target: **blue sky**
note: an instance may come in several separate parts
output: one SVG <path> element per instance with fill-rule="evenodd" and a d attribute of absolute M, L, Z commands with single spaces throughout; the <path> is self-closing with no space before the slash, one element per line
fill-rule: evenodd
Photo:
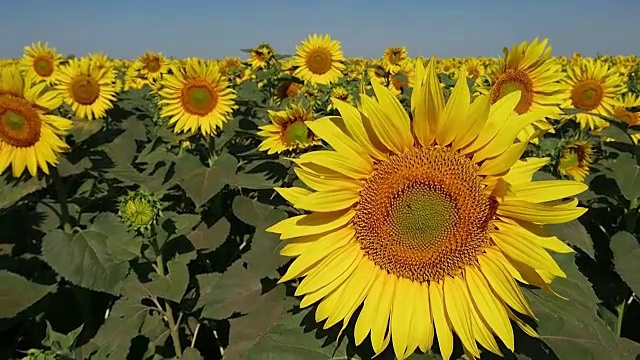
<path fill-rule="evenodd" d="M 640 42 L 636 17 L 640 10 L 640 1 L 628 0 L 515 0 L 449 1 L 407 0 L 403 1 L 321 0 L 246 0 L 242 1 L 202 0 L 183 1 L 151 0 L 4 0 L 0 14 L 0 58 L 21 56 L 23 46 L 38 40 L 47 41 L 63 53 L 80 55 L 101 50 L 115 58 L 132 58 L 147 50 L 156 51 L 175 57 L 197 56 L 207 58 L 242 55 L 239 49 L 252 47 L 261 42 L 269 42 L 281 53 L 293 53 L 296 45 L 310 33 L 327 33 L 341 41 L 346 56 L 379 57 L 387 46 L 405 45 L 411 56 L 500 56 L 502 47 L 538 36 L 548 37 L 556 55 L 569 55 L 575 51 L 594 56 L 597 52 L 611 54 L 640 54 Z"/>

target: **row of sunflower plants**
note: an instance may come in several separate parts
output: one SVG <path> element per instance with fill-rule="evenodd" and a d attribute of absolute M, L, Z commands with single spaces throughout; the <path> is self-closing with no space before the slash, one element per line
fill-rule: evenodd
<path fill-rule="evenodd" d="M 640 270 L 639 217 L 640 177 L 634 100 L 607 114 L 604 100 L 638 88 L 633 71 L 622 78 L 603 59 L 574 59 L 576 69 L 551 56 L 546 40 L 517 44 L 496 60 L 409 59 L 403 47 L 388 49 L 381 60 L 345 60 L 338 41 L 315 35 L 302 42 L 294 57 L 277 54 L 267 43 L 248 50 L 249 60 L 170 59 L 148 52 L 131 64 L 119 64 L 101 54 L 65 59 L 39 44 L 26 48 L 22 64 L 3 63 L 0 82 L 0 227 L 0 357 L 35 359 L 367 359 L 514 358 L 523 359 L 634 358 L 640 354 L 639 312 Z M 573 89 L 559 85 L 566 75 Z"/>

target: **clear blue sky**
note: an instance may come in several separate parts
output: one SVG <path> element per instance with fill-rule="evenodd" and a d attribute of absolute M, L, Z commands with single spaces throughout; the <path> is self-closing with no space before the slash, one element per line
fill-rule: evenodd
<path fill-rule="evenodd" d="M 298 43 L 310 33 L 327 33 L 341 41 L 346 56 L 379 57 L 386 46 L 406 45 L 411 56 L 500 56 L 502 47 L 538 36 L 549 38 L 556 55 L 568 55 L 577 50 L 588 56 L 598 52 L 610 54 L 640 54 L 640 40 L 637 17 L 640 12 L 639 0 L 435 0 L 399 0 L 395 1 L 365 0 L 183 0 L 0 0 L 0 58 L 21 56 L 23 46 L 38 40 L 47 41 L 63 53 L 80 55 L 101 50 L 115 58 L 132 58 L 147 50 L 158 51 L 174 57 L 195 56 L 209 58 L 242 55 L 239 49 L 252 47 L 261 42 L 269 42 L 281 53 L 292 53 Z"/>

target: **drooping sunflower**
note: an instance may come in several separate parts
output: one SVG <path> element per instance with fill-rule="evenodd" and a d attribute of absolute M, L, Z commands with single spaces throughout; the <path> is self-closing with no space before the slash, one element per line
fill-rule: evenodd
<path fill-rule="evenodd" d="M 330 96 L 330 98 L 338 99 L 338 100 L 351 104 L 354 102 L 353 97 L 349 91 L 343 86 L 336 86 L 331 89 Z M 329 110 L 337 109 L 334 103 L 330 102 L 327 107 L 328 111 Z"/>
<path fill-rule="evenodd" d="M 595 59 L 587 59 L 583 58 L 578 66 L 571 67 L 567 69 L 568 75 L 565 80 L 570 90 L 570 96 L 565 100 L 563 108 L 572 108 L 583 111 L 608 116 L 613 115 L 615 107 L 619 105 L 618 97 L 626 91 L 626 84 L 624 78 L 614 71 L 610 71 L 610 67 L 603 62 Z M 584 113 L 576 113 L 575 118 L 580 125 L 581 129 L 596 130 L 608 126 L 608 122 L 602 119 L 597 116 Z"/>
<path fill-rule="evenodd" d="M 63 59 L 62 55 L 57 53 L 55 48 L 49 47 L 47 43 L 37 42 L 24 48 L 24 54 L 20 64 L 22 69 L 27 75 L 27 77 L 32 77 L 37 80 L 44 81 L 49 85 L 53 84 L 57 72 L 61 62 Z"/>
<path fill-rule="evenodd" d="M 389 84 L 388 88 L 396 95 L 401 94 L 403 87 L 412 87 L 414 83 L 415 71 L 415 66 L 410 60 L 406 60 L 393 72 L 389 73 Z"/>
<path fill-rule="evenodd" d="M 139 65 L 140 76 L 141 75 L 147 79 L 147 81 L 153 82 L 157 80 L 170 70 L 171 61 L 162 54 L 160 53 L 146 52 L 139 56 L 136 61 Z"/>
<path fill-rule="evenodd" d="M 257 70 L 266 68 L 269 63 L 274 57 L 274 50 L 270 45 L 266 44 L 262 44 L 257 47 L 251 50 L 250 55 L 248 62 L 253 70 Z"/>
<path fill-rule="evenodd" d="M 381 61 L 382 66 L 387 72 L 392 73 L 397 72 L 405 61 L 408 59 L 408 53 L 405 46 L 399 47 L 396 46 L 385 49 Z"/>
<path fill-rule="evenodd" d="M 74 125 L 71 121 L 49 113 L 61 104 L 60 99 L 52 92 L 45 92 L 45 82 L 35 83 L 33 78 L 23 76 L 18 68 L 14 67 L 1 68 L 0 77 L 0 173 L 11 167 L 13 177 L 20 177 L 26 168 L 33 177 L 40 168 L 45 174 L 49 174 L 49 167 L 57 164 L 61 153 L 68 151 L 70 147 L 64 142 L 64 137 Z"/>
<path fill-rule="evenodd" d="M 620 104 L 615 108 L 613 117 L 617 119 L 625 122 L 631 126 L 640 126 L 640 113 L 630 111 L 630 108 L 636 108 L 640 107 L 640 96 L 629 92 L 623 98 Z M 640 134 L 632 134 L 631 137 L 633 142 L 637 145 L 640 138 Z"/>
<path fill-rule="evenodd" d="M 292 100 L 296 98 L 303 88 L 304 85 L 292 80 L 282 82 L 276 89 L 275 96 L 276 101 L 281 101 L 287 98 Z"/>
<path fill-rule="evenodd" d="M 412 93 L 412 121 L 395 96 L 386 88 L 374 82 L 373 87 L 377 100 L 362 94 L 360 109 L 334 99 L 342 118 L 330 117 L 308 122 L 307 127 L 335 149 L 308 152 L 295 159 L 297 177 L 310 188 L 277 188 L 278 193 L 295 206 L 310 213 L 283 220 L 267 230 L 288 241 L 280 254 L 296 258 L 279 282 L 303 277 L 296 290 L 303 308 L 318 302 L 315 319 L 327 328 L 341 322 L 344 327 L 360 308 L 355 325 L 355 340 L 358 345 L 368 336 L 377 355 L 391 342 L 397 358 L 405 359 L 418 348 L 426 352 L 432 345 L 435 333 L 443 357 L 448 360 L 453 350 L 453 333 L 457 334 L 469 356 L 480 357 L 478 343 L 489 351 L 501 354 L 494 334 L 511 350 L 515 347 L 510 318 L 530 335 L 536 332 L 517 317 L 517 313 L 534 316 L 516 281 L 546 288 L 555 277 L 566 276 L 546 250 L 570 253 L 572 249 L 543 229 L 542 224 L 567 222 L 580 216 L 587 210 L 579 207 L 573 196 L 586 190 L 587 185 L 574 181 L 532 181 L 532 174 L 549 160 L 533 158 L 519 160 L 529 141 L 517 142 L 517 133 L 537 119 L 529 113 L 520 115 L 514 111 L 519 101 L 519 91 L 507 95 L 492 105 L 489 95 L 479 96 L 472 104 L 465 76 L 461 76 L 446 105 L 432 59 L 426 71 L 418 61 L 416 71 L 420 75 Z"/>
<path fill-rule="evenodd" d="M 224 123 L 228 121 L 237 107 L 235 104 L 236 92 L 230 88 L 227 80 L 220 73 L 216 65 L 196 58 L 188 58 L 182 66 L 174 66 L 172 74 L 164 75 L 161 81 L 162 89 L 157 93 L 161 96 L 160 104 L 161 108 L 160 115 L 164 117 L 169 117 L 169 125 L 175 125 L 175 132 L 188 132 L 193 133 L 200 132 L 205 136 L 210 134 L 215 135 Z"/>
<path fill-rule="evenodd" d="M 562 112 L 560 106 L 566 98 L 566 87 L 561 82 L 566 76 L 557 62 L 551 55 L 552 48 L 548 44 L 548 38 L 541 41 L 536 37 L 531 43 L 527 41 L 514 45 L 510 52 L 506 47 L 504 58 L 501 58 L 491 72 L 487 76 L 492 87 L 478 89 L 480 93 L 488 93 L 492 103 L 496 103 L 499 99 L 515 91 L 521 91 L 521 96 L 515 111 L 521 114 L 539 111 L 544 111 L 551 117 L 558 117 Z M 537 132 L 549 131 L 553 129 L 546 119 L 542 118 L 525 128 L 521 134 L 521 138 L 529 138 Z"/>
<path fill-rule="evenodd" d="M 116 86 L 115 84 L 116 74 L 114 69 L 97 66 L 90 58 L 85 57 L 80 59 L 71 59 L 67 65 L 61 67 L 56 78 L 55 93 L 60 96 L 66 104 L 68 104 L 79 118 L 90 120 L 101 118 L 105 115 L 107 110 L 111 109 L 116 99 Z"/>
<path fill-rule="evenodd" d="M 370 81 L 386 85 L 388 80 L 388 74 L 381 65 L 379 61 L 371 63 L 367 70 L 367 73 Z"/>
<path fill-rule="evenodd" d="M 570 177 L 582 183 L 589 174 L 591 165 L 594 159 L 594 152 L 593 148 L 589 142 L 585 140 L 578 139 L 569 141 L 562 145 L 558 162 L 558 170 L 562 175 Z"/>
<path fill-rule="evenodd" d="M 341 78 L 345 69 L 344 63 L 345 59 L 339 41 L 331 39 L 329 35 L 320 35 L 314 34 L 309 36 L 307 40 L 303 40 L 300 46 L 296 46 L 296 53 L 292 63 L 298 67 L 293 75 L 315 84 L 329 84 L 334 82 Z"/>
<path fill-rule="evenodd" d="M 293 104 L 286 109 L 281 111 L 268 111 L 269 116 L 272 123 L 270 124 L 261 126 L 258 135 L 263 137 L 264 139 L 257 149 L 261 151 L 266 151 L 269 155 L 283 152 L 288 150 L 292 151 L 304 149 L 321 143 L 317 137 L 306 125 L 315 119 L 312 109 L 306 109 L 302 106 L 298 104 Z"/>

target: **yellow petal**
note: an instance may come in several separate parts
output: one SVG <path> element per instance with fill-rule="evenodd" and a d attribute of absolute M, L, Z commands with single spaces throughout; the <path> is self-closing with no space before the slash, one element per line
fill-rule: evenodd
<path fill-rule="evenodd" d="M 331 100 L 340 113 L 343 119 L 345 126 L 353 139 L 366 149 L 371 156 L 379 160 L 386 158 L 386 154 L 382 151 L 380 146 L 377 146 L 363 124 L 362 115 L 360 111 L 351 105 L 343 101 L 336 99 Z"/>
<path fill-rule="evenodd" d="M 566 277 L 566 275 L 554 260 L 545 250 L 538 246 L 529 239 L 521 236 L 521 233 L 510 233 L 499 231 L 491 232 L 491 237 L 507 256 L 530 266 L 535 269 L 542 269 L 548 271 L 553 274 L 560 277 Z"/>
<path fill-rule="evenodd" d="M 479 352 L 472 329 L 471 319 L 469 315 L 469 298 L 466 287 L 463 282 L 464 280 L 458 276 L 453 277 L 446 277 L 444 281 L 444 296 L 446 312 L 454 330 L 458 335 L 465 349 L 469 351 L 474 357 L 479 357 Z M 466 80 L 466 76 L 463 78 Z"/>
<path fill-rule="evenodd" d="M 300 200 L 295 206 L 300 209 L 316 212 L 330 212 L 337 211 L 349 208 L 359 200 L 360 196 L 357 191 L 349 190 L 336 190 L 334 191 L 330 191 L 314 192 L 309 194 Z"/>
<path fill-rule="evenodd" d="M 508 173 L 503 177 L 506 181 L 512 184 L 517 184 L 521 183 L 530 182 L 534 173 L 549 162 L 549 158 L 526 158 L 518 161 L 510 168 Z"/>
<path fill-rule="evenodd" d="M 373 162 L 363 148 L 346 135 L 332 122 L 330 118 L 326 117 L 317 120 L 304 122 L 308 128 L 323 140 L 327 142 L 334 150 L 356 164 L 354 164 L 370 173 L 373 169 L 372 166 Z"/>
<path fill-rule="evenodd" d="M 470 94 L 467 80 L 466 73 L 458 75 L 458 79 L 445 107 L 442 116 L 442 120 L 439 125 L 437 140 L 439 145 L 444 146 L 449 145 L 454 139 L 462 127 L 467 126 L 468 119 L 467 115 L 470 103 Z"/>
<path fill-rule="evenodd" d="M 372 82 L 372 86 L 381 108 L 385 114 L 388 122 L 392 125 L 395 134 L 401 142 L 404 149 L 413 147 L 413 137 L 412 137 L 410 120 L 409 116 L 396 96 L 387 88 L 376 82 Z"/>
<path fill-rule="evenodd" d="M 371 173 L 367 168 L 360 167 L 357 163 L 350 162 L 348 159 L 334 151 L 322 150 L 314 151 L 301 155 L 295 162 L 309 162 L 330 169 L 334 170 L 346 176 L 356 179 L 364 179 L 369 177 Z"/>
<path fill-rule="evenodd" d="M 478 136 L 483 128 L 488 118 L 491 106 L 490 97 L 488 94 L 479 96 L 470 106 L 467 114 L 468 122 L 469 120 L 468 126 L 461 127 L 452 144 L 452 149 L 457 150 L 466 146 Z"/>
<path fill-rule="evenodd" d="M 287 188 L 276 187 L 275 190 L 286 200 L 290 203 L 297 207 L 297 204 L 301 202 L 304 198 L 313 193 L 307 189 L 295 187 Z"/>
<path fill-rule="evenodd" d="M 516 114 L 514 110 L 520 98 L 520 91 L 515 91 L 504 96 L 491 106 L 488 118 L 478 136 L 468 146 L 460 151 L 464 154 L 474 152 L 483 147 L 494 138 L 503 126 Z"/>
<path fill-rule="evenodd" d="M 515 194 L 505 196 L 505 199 L 510 200 L 514 200 L 529 201 L 535 203 L 547 202 L 575 196 L 587 190 L 589 186 L 581 182 L 566 180 L 547 180 L 545 181 L 537 181 L 515 185 L 512 188 Z"/>
<path fill-rule="evenodd" d="M 268 229 L 269 232 L 279 232 L 282 240 L 296 237 L 314 234 L 319 234 L 340 228 L 349 222 L 355 214 L 355 210 L 349 209 L 335 212 L 315 213 L 298 216 L 284 220 Z"/>
<path fill-rule="evenodd" d="M 423 300 L 425 301 L 418 301 L 414 309 L 414 313 L 415 319 L 418 319 L 420 325 L 416 325 L 416 334 L 418 341 L 418 346 L 422 352 L 426 352 L 432 348 L 434 336 L 433 319 L 431 314 L 429 298 L 429 289 L 428 284 L 424 283 L 419 286 L 416 296 L 416 299 Z"/>
<path fill-rule="evenodd" d="M 443 95 L 436 69 L 436 60 L 433 56 L 429 62 L 425 71 L 425 76 L 423 81 L 424 87 L 421 91 L 421 97 L 415 107 L 415 114 L 424 114 L 425 118 L 414 118 L 414 130 L 417 125 L 415 125 L 416 121 L 421 121 L 424 123 L 419 125 L 426 129 L 419 132 L 414 132 L 420 144 L 427 146 L 431 144 L 435 138 L 438 130 L 445 104 Z"/>
<path fill-rule="evenodd" d="M 522 155 L 526 149 L 527 145 L 527 142 L 512 144 L 510 148 L 495 158 L 485 160 L 478 171 L 479 174 L 491 176 L 501 174 L 507 171 Z"/>
<path fill-rule="evenodd" d="M 397 283 L 396 292 L 392 306 L 391 323 L 392 342 L 395 354 L 400 358 L 400 354 L 404 355 L 408 352 L 413 353 L 417 345 L 417 341 L 411 341 L 409 337 L 414 336 L 411 325 L 413 315 L 414 304 L 416 300 L 416 290 L 411 281 L 407 279 L 399 278 Z M 413 344 L 413 348 L 408 348 Z"/>
<path fill-rule="evenodd" d="M 537 225 L 523 221 L 504 219 L 508 222 L 502 221 L 496 221 L 494 224 L 501 230 L 508 231 L 514 233 L 518 233 L 530 239 L 539 246 L 553 251 L 559 253 L 571 253 L 575 251 L 573 249 L 540 225 Z"/>
<path fill-rule="evenodd" d="M 347 190 L 359 191 L 362 189 L 363 185 L 361 181 L 344 177 L 332 178 L 318 176 L 314 173 L 303 167 L 295 167 L 294 170 L 299 180 L 312 189 L 316 191 L 324 191 Z"/>
<path fill-rule="evenodd" d="M 449 360 L 453 352 L 453 337 L 450 325 L 448 321 L 448 317 L 446 316 L 445 307 L 443 296 L 443 283 L 433 281 L 429 285 L 429 293 L 431 309 L 440 350 L 442 356 L 444 360 Z"/>
<path fill-rule="evenodd" d="M 561 206 L 550 206 L 542 204 L 537 204 L 524 201 L 513 200 L 507 201 L 500 204 L 497 211 L 498 215 L 510 218 L 523 220 L 539 224 L 555 224 L 568 222 L 578 218 L 584 214 L 587 210 L 586 208 L 569 207 Z"/>
<path fill-rule="evenodd" d="M 399 127 L 393 124 L 393 120 L 388 118 L 386 114 L 377 101 L 363 94 L 361 96 L 361 105 L 362 111 L 370 121 L 370 123 L 377 137 L 388 150 L 397 154 L 402 153 L 405 149 L 405 143 L 399 128 Z"/>

